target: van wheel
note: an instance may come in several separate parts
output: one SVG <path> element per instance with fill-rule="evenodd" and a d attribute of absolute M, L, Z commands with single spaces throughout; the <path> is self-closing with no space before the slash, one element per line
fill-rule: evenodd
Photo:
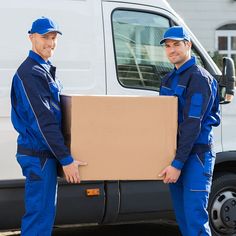
<path fill-rule="evenodd" d="M 209 212 L 209 219 L 212 232 L 212 235 L 217 236 L 231 236 L 236 235 L 236 175 L 228 173 L 221 173 L 221 175 L 217 175 L 213 180 L 211 192 L 209 200 L 208 210 Z"/>

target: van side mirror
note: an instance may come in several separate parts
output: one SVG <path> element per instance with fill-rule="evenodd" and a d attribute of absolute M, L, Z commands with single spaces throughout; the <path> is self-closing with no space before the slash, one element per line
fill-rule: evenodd
<path fill-rule="evenodd" d="M 230 103 L 233 99 L 234 95 L 235 83 L 235 72 L 234 61 L 231 59 L 233 58 L 225 57 L 223 59 L 223 65 L 222 78 L 220 82 L 220 102 L 221 104 Z"/>

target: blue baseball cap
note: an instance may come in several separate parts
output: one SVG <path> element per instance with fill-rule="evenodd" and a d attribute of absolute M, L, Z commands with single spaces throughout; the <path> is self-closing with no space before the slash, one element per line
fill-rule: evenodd
<path fill-rule="evenodd" d="M 52 19 L 44 17 L 42 17 L 37 19 L 32 23 L 32 27 L 31 30 L 28 31 L 29 34 L 37 33 L 42 35 L 46 34 L 50 32 L 56 32 L 62 35 L 61 31 L 60 31 L 58 26 Z"/>
<path fill-rule="evenodd" d="M 179 26 L 172 26 L 174 27 L 171 27 L 164 33 L 164 37 L 163 38 L 160 42 L 160 44 L 162 44 L 166 41 L 164 40 L 170 39 L 174 40 L 183 41 L 181 40 L 191 41 L 191 39 L 188 33 L 183 27 Z"/>

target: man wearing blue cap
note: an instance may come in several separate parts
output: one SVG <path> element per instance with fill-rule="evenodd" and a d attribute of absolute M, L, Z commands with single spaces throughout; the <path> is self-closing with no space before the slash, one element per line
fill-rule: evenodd
<path fill-rule="evenodd" d="M 49 59 L 53 54 L 57 44 L 57 36 L 61 33 L 56 23 L 49 18 L 41 17 L 33 22 L 31 30 L 28 32 L 32 45 L 32 49 L 25 61 L 21 64 L 13 78 L 12 84 L 11 95 L 12 111 L 11 116 L 12 122 L 19 135 L 17 141 L 17 160 L 21 167 L 23 174 L 26 178 L 25 187 L 25 214 L 22 220 L 21 231 L 21 236 L 50 236 L 54 222 L 56 201 L 57 183 L 57 164 L 62 166 L 67 181 L 73 183 L 80 183 L 78 165 L 86 164 L 79 161 L 74 161 L 68 149 L 65 145 L 63 136 L 61 132 L 61 113 L 59 96 L 61 88 L 60 84 L 56 77 L 56 68 L 50 63 Z"/>
<path fill-rule="evenodd" d="M 176 217 L 178 223 L 183 236 L 210 236 L 211 234 L 207 210 L 208 200 L 210 190 L 215 159 L 215 155 L 212 149 L 213 139 L 212 130 L 212 126 L 218 126 L 220 123 L 219 109 L 218 86 L 217 81 L 203 68 L 197 65 L 195 57 L 191 57 L 191 48 L 192 44 L 188 33 L 183 27 L 175 26 L 168 29 L 160 43 L 165 45 L 166 54 L 170 62 L 174 64 L 174 69 L 163 78 L 160 91 L 160 95 L 172 95 L 178 97 L 178 125 L 177 150 L 173 162 L 160 173 L 163 178 L 164 183 L 169 183 Z"/>

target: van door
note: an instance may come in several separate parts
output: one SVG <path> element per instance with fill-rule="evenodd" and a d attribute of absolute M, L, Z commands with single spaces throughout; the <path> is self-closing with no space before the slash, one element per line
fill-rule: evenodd
<path fill-rule="evenodd" d="M 161 9 L 159 14 L 156 8 L 148 7 L 140 5 L 112 2 L 103 2 L 103 10 L 104 26 L 106 49 L 107 95 L 139 95 L 154 96 L 159 95 L 160 82 L 162 77 L 173 68 L 166 57 L 164 49 L 159 43 L 164 31 L 170 26 L 170 22 L 168 18 L 162 16 Z M 132 220 L 142 220 L 144 216 L 148 219 L 158 219 L 158 213 L 171 212 L 171 202 L 169 194 L 168 187 L 160 181 L 119 181 L 120 200 L 120 204 L 117 221 Z"/>
<path fill-rule="evenodd" d="M 160 85 L 160 78 L 161 78 L 174 67 L 169 62 L 165 54 L 164 48 L 159 43 L 160 40 L 165 30 L 170 26 L 170 22 L 168 18 L 163 16 L 163 10 L 157 8 L 140 5 L 129 4 L 125 3 L 105 2 L 103 4 L 104 23 L 106 47 L 107 69 L 107 94 L 124 94 L 147 95 L 157 95 Z"/>

